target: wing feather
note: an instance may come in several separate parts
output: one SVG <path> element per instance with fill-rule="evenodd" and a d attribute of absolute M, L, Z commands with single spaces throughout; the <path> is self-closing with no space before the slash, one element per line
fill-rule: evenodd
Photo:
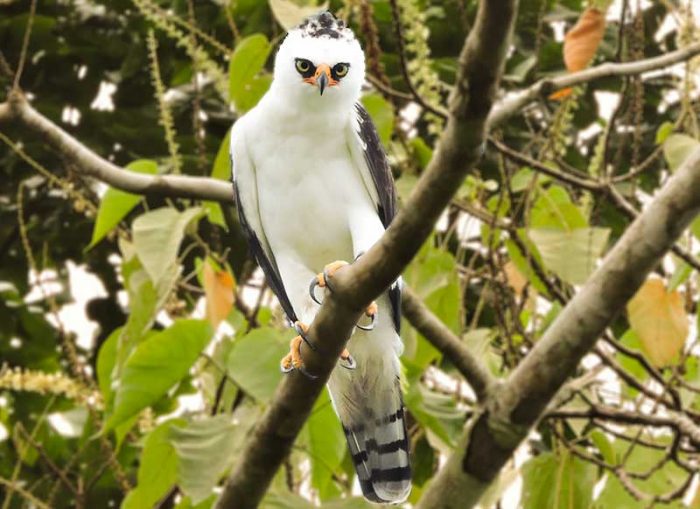
<path fill-rule="evenodd" d="M 377 207 L 377 212 L 385 228 L 388 228 L 396 213 L 396 192 L 393 178 L 389 164 L 376 129 L 369 114 L 361 104 L 357 102 L 356 106 L 355 131 L 350 148 L 357 165 L 360 169 L 366 186 Z M 389 288 L 389 296 L 392 307 L 394 324 L 397 332 L 400 332 L 401 314 L 401 284 L 399 280 Z"/>
<path fill-rule="evenodd" d="M 242 129 L 236 127 L 240 121 L 232 129 L 230 154 L 232 171 L 232 180 L 238 213 L 242 229 L 248 241 L 249 247 L 257 262 L 266 276 L 268 284 L 277 297 L 288 319 L 293 323 L 298 320 L 288 295 L 285 289 L 274 255 L 271 250 L 263 228 L 258 205 L 257 181 L 254 166 L 248 154 Z"/>

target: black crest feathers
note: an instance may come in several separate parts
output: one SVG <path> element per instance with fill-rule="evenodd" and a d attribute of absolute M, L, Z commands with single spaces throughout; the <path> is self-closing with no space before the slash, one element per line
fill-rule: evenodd
<path fill-rule="evenodd" d="M 308 17 L 298 27 L 304 36 L 314 37 L 315 38 L 325 36 L 335 39 L 344 38 L 352 38 L 352 32 L 348 30 L 343 20 L 339 20 L 330 11 L 325 11 L 316 15 Z"/>

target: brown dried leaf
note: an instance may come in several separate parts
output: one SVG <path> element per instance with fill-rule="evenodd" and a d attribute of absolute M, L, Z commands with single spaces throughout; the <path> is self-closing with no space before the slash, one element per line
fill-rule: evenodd
<path fill-rule="evenodd" d="M 568 71 L 573 72 L 579 71 L 587 67 L 593 58 L 603 37 L 605 29 L 605 14 L 596 8 L 588 8 L 581 15 L 578 21 L 565 36 L 564 49 L 564 61 Z"/>
<path fill-rule="evenodd" d="M 569 96 L 573 92 L 573 88 L 569 87 L 563 89 L 561 89 L 551 94 L 547 97 L 551 100 L 555 100 L 559 101 L 564 99 Z"/>
<path fill-rule="evenodd" d="M 527 278 L 517 269 L 516 265 L 512 261 L 508 261 L 503 268 L 508 284 L 514 291 L 518 297 L 522 296 L 523 291 L 528 282 Z"/>
<path fill-rule="evenodd" d="M 233 307 L 234 299 L 235 281 L 232 275 L 226 270 L 220 270 L 214 267 L 211 261 L 207 260 L 204 264 L 203 271 L 203 279 L 206 301 L 206 314 L 208 319 L 214 328 L 218 326 L 220 322 L 226 318 Z"/>
<path fill-rule="evenodd" d="M 627 305 L 628 317 L 632 329 L 639 337 L 645 354 L 652 363 L 658 367 L 668 366 L 676 362 L 686 340 L 689 331 L 688 318 L 685 311 L 681 294 L 676 291 L 668 292 L 662 280 L 654 278 L 646 281 Z"/>

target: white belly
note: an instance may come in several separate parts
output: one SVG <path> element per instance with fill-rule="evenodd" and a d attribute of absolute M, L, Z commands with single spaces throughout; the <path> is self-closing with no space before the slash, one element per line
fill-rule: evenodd
<path fill-rule="evenodd" d="M 262 223 L 272 252 L 295 256 L 302 264 L 315 271 L 320 271 L 324 265 L 337 259 L 353 260 L 353 246 L 349 223 L 349 214 L 360 207 L 373 207 L 359 171 L 354 167 L 342 130 L 338 129 L 321 137 L 293 134 L 285 137 L 282 133 L 275 133 L 256 145 L 253 155 L 256 171 Z"/>

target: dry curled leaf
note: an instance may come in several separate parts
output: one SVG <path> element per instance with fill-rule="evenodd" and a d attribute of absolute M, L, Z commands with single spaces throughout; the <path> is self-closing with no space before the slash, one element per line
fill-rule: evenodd
<path fill-rule="evenodd" d="M 689 330 L 688 319 L 685 311 L 681 294 L 676 291 L 668 292 L 662 280 L 654 278 L 646 281 L 627 305 L 627 309 L 631 328 L 638 336 L 645 354 L 654 365 L 658 367 L 668 366 L 676 362 L 684 346 Z"/>
<path fill-rule="evenodd" d="M 577 22 L 565 36 L 563 51 L 564 61 L 568 72 L 576 72 L 584 69 L 589 65 L 596 53 L 605 31 L 605 14 L 597 8 L 588 8 L 582 13 Z M 553 100 L 560 100 L 569 96 L 572 91 L 570 87 L 555 92 L 548 97 Z"/>
<path fill-rule="evenodd" d="M 206 311 L 207 317 L 213 327 L 217 327 L 221 321 L 227 317 L 233 307 L 234 297 L 235 281 L 233 277 L 228 271 L 215 268 L 208 259 L 204 264 L 203 271 L 203 280 L 206 299 Z"/>
<path fill-rule="evenodd" d="M 507 281 L 508 285 L 512 288 L 518 297 L 522 296 L 524 289 L 528 282 L 527 278 L 520 272 L 512 261 L 508 261 L 503 268 Z"/>
<path fill-rule="evenodd" d="M 582 13 L 578 21 L 565 36 L 564 48 L 563 51 L 565 64 L 569 72 L 577 72 L 587 67 L 595 55 L 599 45 L 603 37 L 605 29 L 605 14 L 596 8 L 589 8 Z"/>

